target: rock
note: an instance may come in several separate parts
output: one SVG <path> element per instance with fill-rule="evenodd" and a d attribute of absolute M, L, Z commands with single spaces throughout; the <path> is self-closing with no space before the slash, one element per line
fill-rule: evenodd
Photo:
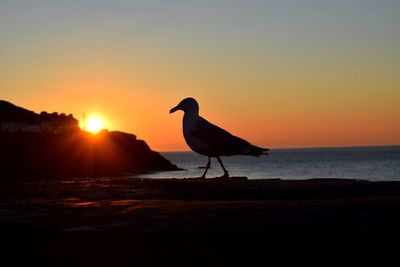
<path fill-rule="evenodd" d="M 157 152 L 152 150 L 143 140 L 137 140 L 136 135 L 115 131 L 103 131 L 94 135 L 70 125 L 77 125 L 77 121 L 71 116 L 55 113 L 49 114 L 44 112 L 40 115 L 30 111 L 15 106 L 3 100 L 0 104 L 0 124 L 7 127 L 0 129 L 0 175 L 2 182 L 12 181 L 16 178 L 25 180 L 51 178 L 117 176 L 128 174 L 162 170 L 180 170 L 177 166 L 168 161 Z M 42 117 L 47 120 L 51 119 L 59 124 L 44 124 L 57 126 L 44 129 L 38 127 L 32 127 L 33 123 L 40 125 Z M 64 128 L 64 123 L 73 123 Z M 12 123 L 13 119 L 18 120 Z"/>

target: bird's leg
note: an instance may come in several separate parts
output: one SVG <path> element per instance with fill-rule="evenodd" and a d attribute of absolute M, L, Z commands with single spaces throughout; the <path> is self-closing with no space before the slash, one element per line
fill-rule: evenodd
<path fill-rule="evenodd" d="M 211 157 L 208 157 L 208 160 L 206 168 L 203 174 L 200 178 L 205 178 L 207 172 L 210 166 L 211 162 Z"/>
<path fill-rule="evenodd" d="M 217 158 L 217 159 L 221 166 L 224 171 L 224 172 L 223 176 L 219 177 L 220 178 L 227 178 L 229 177 L 229 173 L 228 172 L 225 168 L 222 162 L 222 161 L 218 155 Z"/>

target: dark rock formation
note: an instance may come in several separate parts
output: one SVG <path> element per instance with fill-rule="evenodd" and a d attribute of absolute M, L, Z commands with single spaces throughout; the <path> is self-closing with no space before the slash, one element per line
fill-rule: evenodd
<path fill-rule="evenodd" d="M 70 132 L 79 130 L 79 121 L 73 117 L 72 114 L 67 115 L 63 113 L 59 114 L 57 112 L 49 113 L 44 111 L 39 114 L 17 106 L 4 100 L 0 100 L 0 131 L 5 132 L 54 132 L 52 133 Z"/>
<path fill-rule="evenodd" d="M 46 178 L 116 176 L 131 173 L 164 170 L 177 170 L 177 167 L 161 156 L 158 152 L 152 151 L 144 141 L 136 139 L 136 135 L 119 132 L 112 132 L 104 131 L 95 135 L 82 131 L 78 128 L 64 127 L 58 124 L 54 131 L 49 129 L 34 131 L 19 130 L 15 131 L 0 130 L 0 175 L 3 181 L 11 180 L 15 177 L 27 179 Z M 40 115 L 17 107 L 12 105 L 1 105 L 0 118 L 7 118 L 8 123 L 38 123 Z M 69 116 L 61 116 L 66 121 L 72 121 L 76 119 L 65 119 Z M 17 122 L 9 121 L 13 119 L 19 118 Z M 56 116 L 55 120 L 59 120 L 60 116 Z M 27 121 L 28 117 L 33 120 Z M 61 131 L 59 129 L 69 129 Z"/>

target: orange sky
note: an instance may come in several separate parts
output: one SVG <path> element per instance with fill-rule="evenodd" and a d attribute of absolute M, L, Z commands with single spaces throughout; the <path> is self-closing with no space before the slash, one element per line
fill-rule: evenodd
<path fill-rule="evenodd" d="M 400 62 L 399 5 L 393 1 L 351 1 L 359 4 L 331 3 L 319 4 L 310 0 L 299 3 L 295 1 L 282 1 L 234 3 L 189 1 L 184 5 L 178 1 L 145 3 L 108 2 L 89 2 L 72 1 L 67 4 L 56 1 L 44 1 L 39 4 L 0 3 L 0 32 L 2 39 L 0 46 L 0 98 L 38 112 L 43 110 L 73 113 L 76 118 L 82 119 L 82 114 L 97 114 L 104 119 L 109 129 L 130 132 L 147 141 L 153 149 L 162 151 L 188 150 L 181 132 L 182 113 L 168 114 L 169 109 L 185 97 L 193 96 L 200 102 L 200 113 L 210 121 L 255 144 L 266 147 L 296 147 L 381 145 L 400 144 Z"/>

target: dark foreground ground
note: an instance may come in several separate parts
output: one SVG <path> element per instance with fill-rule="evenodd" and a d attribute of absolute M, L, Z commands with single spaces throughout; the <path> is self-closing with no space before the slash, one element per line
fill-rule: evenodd
<path fill-rule="evenodd" d="M 332 265 L 339 266 L 373 264 L 380 266 L 399 266 L 400 257 L 397 252 L 400 241 L 400 182 L 372 182 L 340 179 L 282 180 L 209 179 L 205 180 L 191 179 L 180 180 L 176 179 L 154 180 L 146 179 L 103 178 L 62 181 L 49 181 L 0 185 L 0 201 L 1 266 L 177 266 L 290 266 L 303 264 L 323 266 Z"/>

